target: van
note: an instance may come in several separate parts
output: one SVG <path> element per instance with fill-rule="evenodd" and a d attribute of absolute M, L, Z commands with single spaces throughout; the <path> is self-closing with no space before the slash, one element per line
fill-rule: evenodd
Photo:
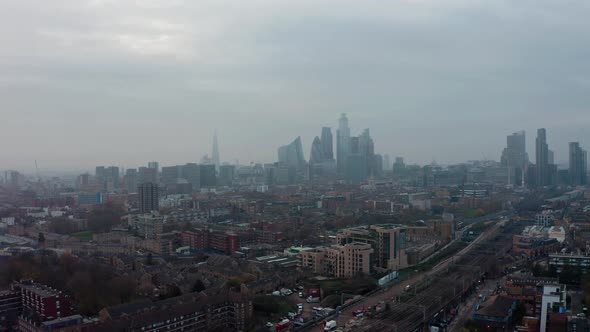
<path fill-rule="evenodd" d="M 337 327 L 337 324 L 335 320 L 333 320 L 326 322 L 326 324 L 324 326 L 324 331 L 330 331 Z"/>

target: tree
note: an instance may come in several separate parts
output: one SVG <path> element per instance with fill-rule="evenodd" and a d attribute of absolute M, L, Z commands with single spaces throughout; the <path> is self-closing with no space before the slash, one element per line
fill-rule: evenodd
<path fill-rule="evenodd" d="M 193 286 L 192 291 L 195 292 L 200 292 L 206 289 L 206 288 L 202 280 L 198 279 Z"/>

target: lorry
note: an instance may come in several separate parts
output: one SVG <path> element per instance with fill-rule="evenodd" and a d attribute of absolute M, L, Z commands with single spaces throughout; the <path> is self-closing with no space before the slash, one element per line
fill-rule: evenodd
<path fill-rule="evenodd" d="M 324 331 L 330 331 L 336 328 L 337 326 L 337 324 L 335 320 L 331 320 L 327 322 L 326 322 L 324 326 Z"/>

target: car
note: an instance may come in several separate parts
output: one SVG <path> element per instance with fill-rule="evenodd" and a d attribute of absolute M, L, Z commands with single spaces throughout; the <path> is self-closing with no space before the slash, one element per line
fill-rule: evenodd
<path fill-rule="evenodd" d="M 304 298 L 304 296 L 303 292 L 299 291 L 301 292 L 298 292 L 298 296 L 301 298 Z"/>
<path fill-rule="evenodd" d="M 303 310 L 304 305 L 302 303 L 298 303 L 297 306 L 299 310 Z"/>
<path fill-rule="evenodd" d="M 274 327 L 274 324 L 270 322 L 267 322 L 266 325 L 266 327 L 270 328 Z"/>
<path fill-rule="evenodd" d="M 324 309 L 321 307 L 313 307 L 312 310 L 315 311 L 321 311 Z"/>
<path fill-rule="evenodd" d="M 582 313 L 578 313 L 576 316 L 580 318 L 585 318 L 586 316 L 586 314 Z"/>
<path fill-rule="evenodd" d="M 353 317 L 362 317 L 364 313 L 364 311 L 360 309 L 353 312 Z"/>

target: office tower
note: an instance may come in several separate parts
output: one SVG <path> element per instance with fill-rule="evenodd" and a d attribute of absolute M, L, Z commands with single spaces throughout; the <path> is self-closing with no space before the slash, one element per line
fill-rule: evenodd
<path fill-rule="evenodd" d="M 383 162 L 382 166 L 383 170 L 390 171 L 392 167 L 390 156 L 389 154 L 385 154 L 383 157 Z"/>
<path fill-rule="evenodd" d="M 105 167 L 103 166 L 97 166 L 95 169 L 95 176 L 98 182 L 103 182 L 106 175 Z"/>
<path fill-rule="evenodd" d="M 343 112 L 339 120 L 339 126 L 337 132 L 337 169 L 339 174 L 344 174 L 345 170 L 347 157 L 349 153 L 350 149 L 350 129 L 348 126 L 348 120 L 346 114 Z"/>
<path fill-rule="evenodd" d="M 278 150 L 279 163 L 288 167 L 292 167 L 298 171 L 303 171 L 305 167 L 305 161 L 300 137 L 297 137 L 294 141 L 287 145 L 281 146 Z"/>
<path fill-rule="evenodd" d="M 138 171 L 138 184 L 140 184 L 149 182 L 154 183 L 158 183 L 158 178 L 157 169 L 155 168 L 144 167 L 140 167 Z"/>
<path fill-rule="evenodd" d="M 536 147 L 536 186 L 544 186 L 549 184 L 549 152 L 546 135 L 546 128 L 541 128 L 537 130 Z"/>
<path fill-rule="evenodd" d="M 379 154 L 374 154 L 371 160 L 371 171 L 370 175 L 375 176 L 373 177 L 379 178 L 383 176 L 383 164 L 384 166 L 383 156 Z"/>
<path fill-rule="evenodd" d="M 126 170 L 124 178 L 124 185 L 128 193 L 131 193 L 136 192 L 137 189 L 139 184 L 139 178 L 137 169 L 133 168 Z"/>
<path fill-rule="evenodd" d="M 402 157 L 395 157 L 395 161 L 393 165 L 393 170 L 394 174 L 398 175 L 404 171 L 405 171 L 406 167 L 404 162 L 404 158 Z"/>
<path fill-rule="evenodd" d="M 587 181 L 587 155 L 586 151 L 581 148 L 578 142 L 569 142 L 569 169 L 570 185 L 585 185 Z"/>
<path fill-rule="evenodd" d="M 219 172 L 220 162 L 219 150 L 218 143 L 217 134 L 215 131 L 213 139 L 212 154 L 212 161 L 215 166 L 217 172 L 218 170 Z"/>
<path fill-rule="evenodd" d="M 147 182 L 149 183 L 143 183 L 138 186 L 138 193 L 139 207 L 140 213 L 149 213 L 153 211 L 159 211 L 159 189 L 157 184 Z"/>
<path fill-rule="evenodd" d="M 200 175 L 200 187 L 203 188 L 211 188 L 216 186 L 217 184 L 215 165 L 199 165 Z"/>
<path fill-rule="evenodd" d="M 228 186 L 231 186 L 233 183 L 235 175 L 235 166 L 233 165 L 221 165 L 220 167 L 219 178 L 220 184 Z"/>
<path fill-rule="evenodd" d="M 113 166 L 111 166 L 106 169 L 107 175 L 107 179 L 106 179 L 108 187 L 111 188 L 109 187 L 115 188 L 115 189 L 120 187 L 120 176 L 119 167 Z"/>
<path fill-rule="evenodd" d="M 333 148 L 333 138 L 332 134 L 331 129 L 330 127 L 324 127 L 322 128 L 321 139 L 321 149 L 323 157 L 326 160 L 332 160 L 334 159 Z"/>
<path fill-rule="evenodd" d="M 175 186 L 178 182 L 178 181 L 182 176 L 182 166 L 172 166 L 162 167 L 161 182 L 167 187 L 171 187 Z"/>
<path fill-rule="evenodd" d="M 507 145 L 502 152 L 501 161 L 502 165 L 508 168 L 509 179 L 509 183 L 516 185 L 522 184 L 525 166 L 529 163 L 527 152 L 526 154 L 526 138 L 524 131 L 520 131 L 507 136 Z"/>
<path fill-rule="evenodd" d="M 310 154 L 310 164 L 318 164 L 322 162 L 324 158 L 323 153 L 322 146 L 322 142 L 321 142 L 319 137 L 316 136 L 313 141 Z"/>
<path fill-rule="evenodd" d="M 182 178 L 183 178 L 190 184 L 193 191 L 197 191 L 200 187 L 200 167 L 198 164 L 194 163 L 188 163 L 182 167 Z"/>
<path fill-rule="evenodd" d="M 156 171 L 156 174 L 160 173 L 159 172 L 159 163 L 155 161 L 151 161 L 153 162 L 148 162 L 148 168 L 153 169 L 157 170 Z"/>

